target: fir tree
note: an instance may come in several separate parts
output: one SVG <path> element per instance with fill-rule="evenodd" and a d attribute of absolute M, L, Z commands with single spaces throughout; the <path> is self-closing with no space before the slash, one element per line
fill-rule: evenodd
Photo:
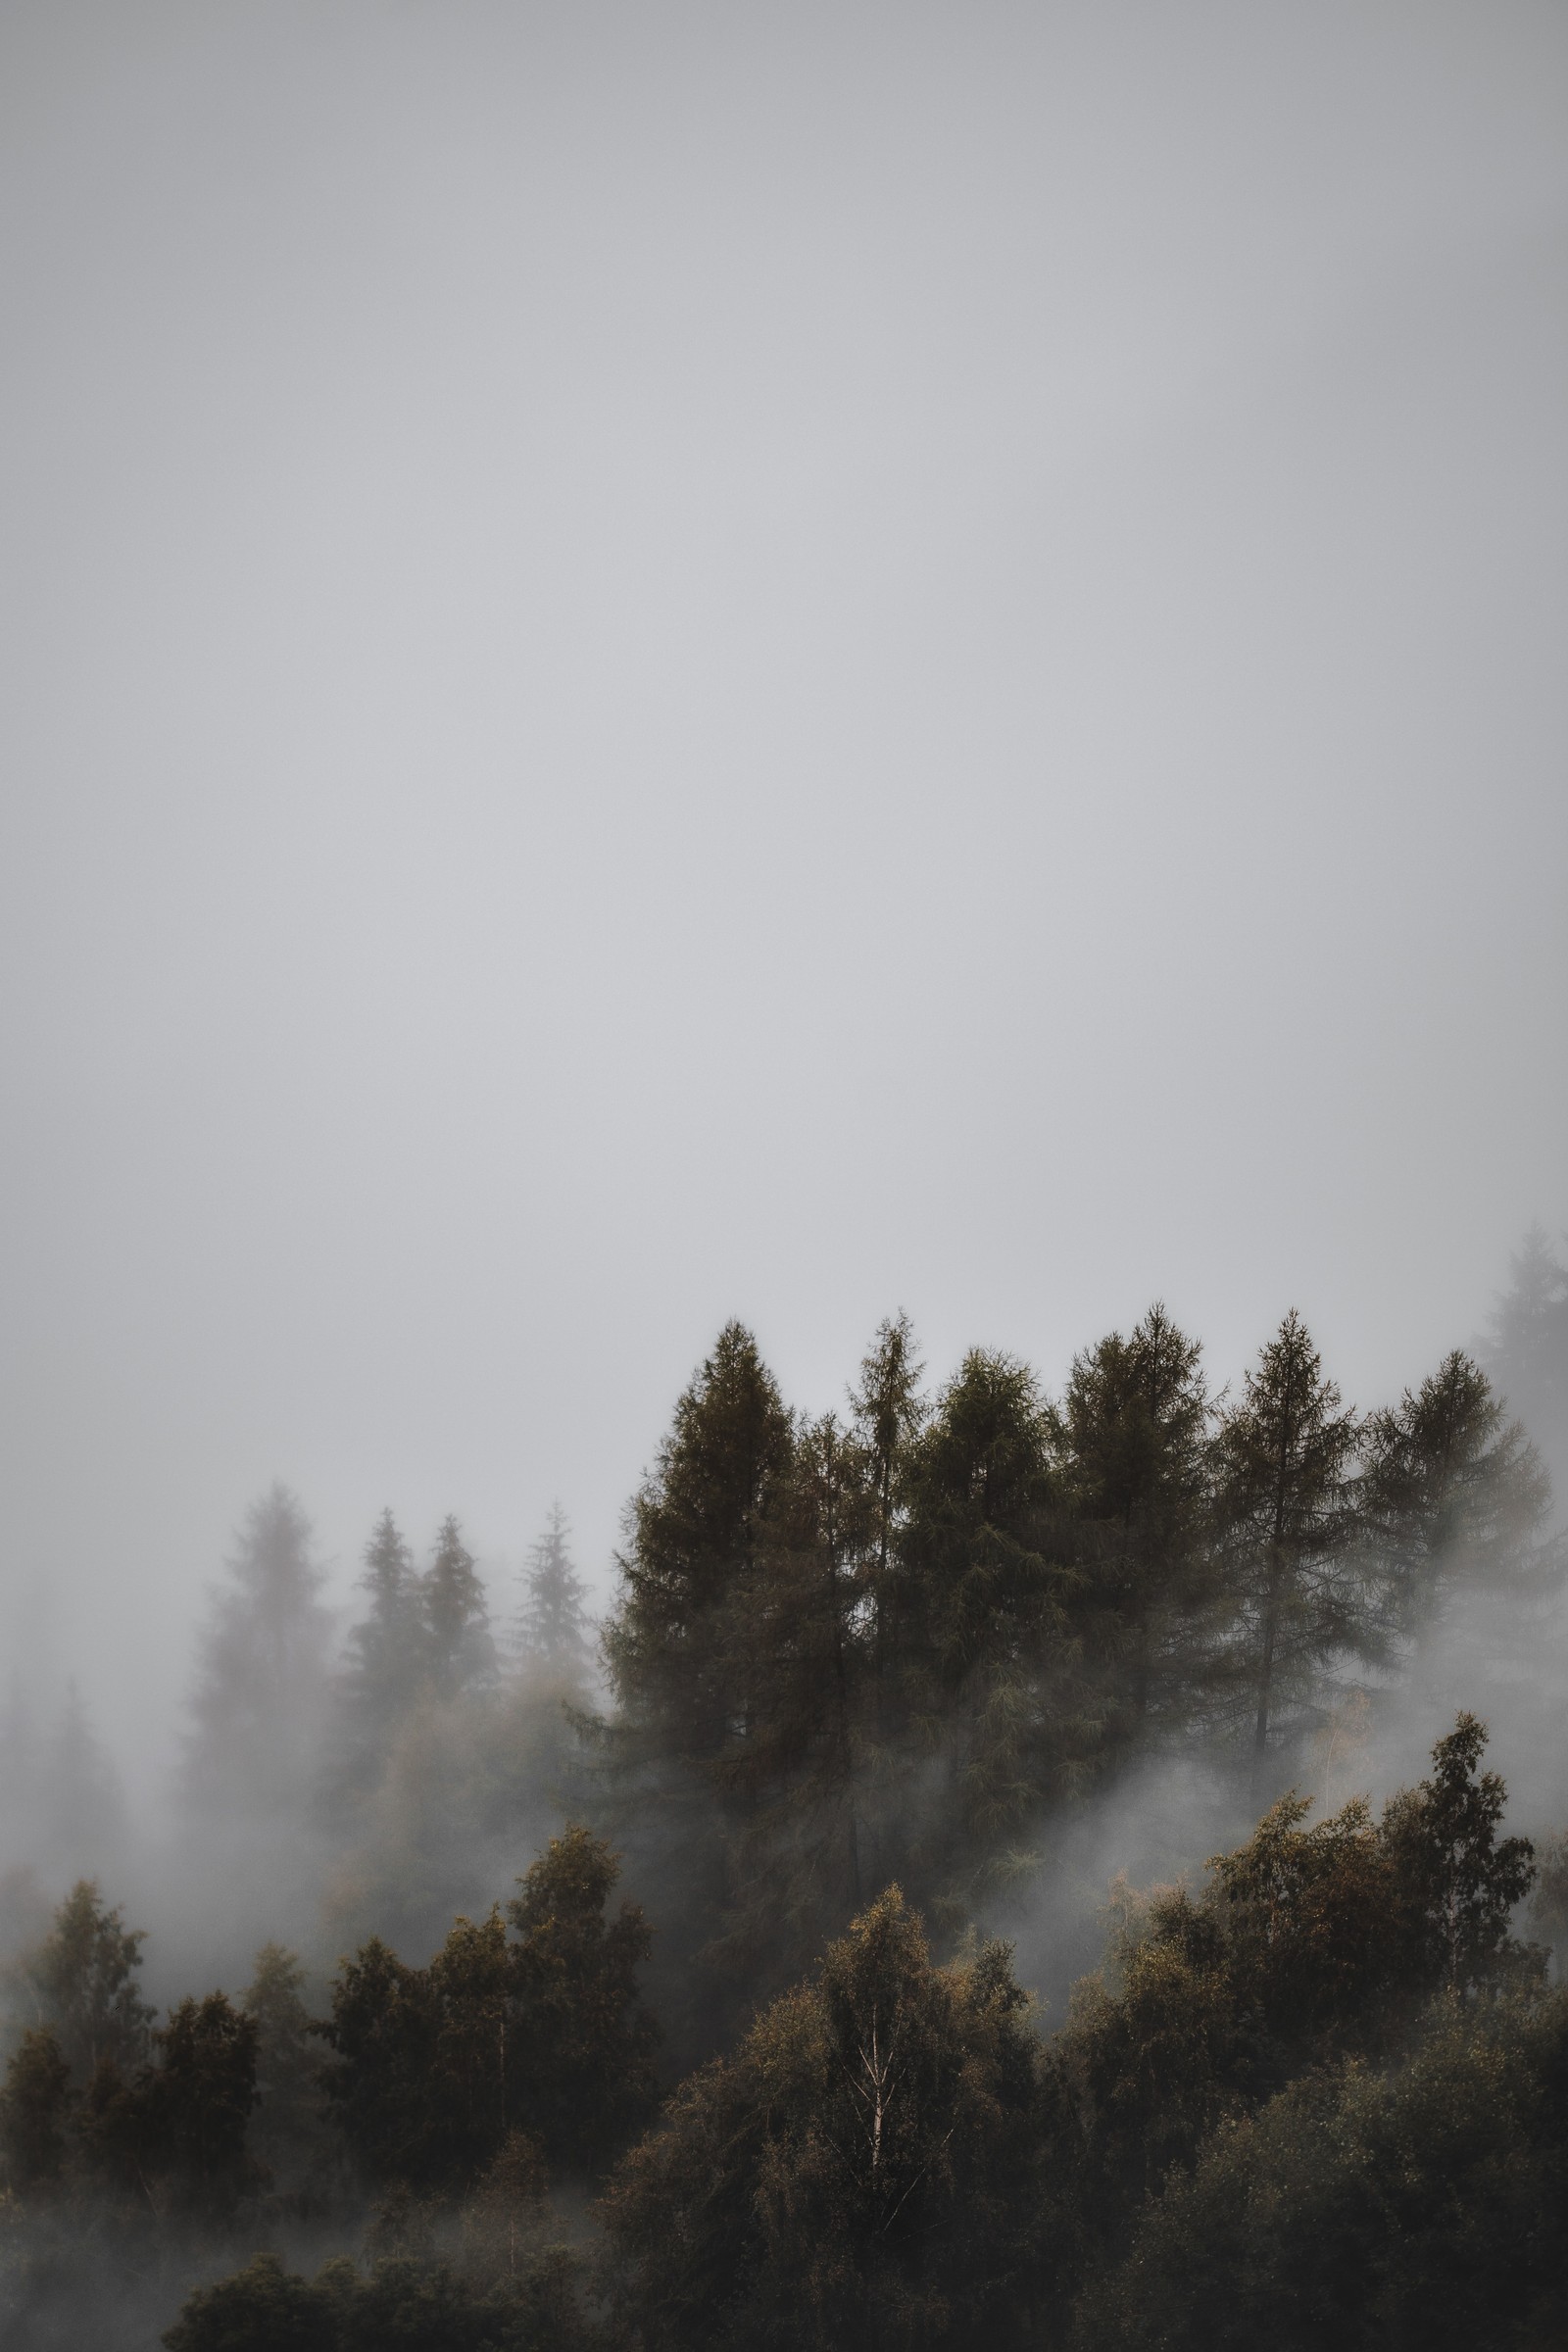
<path fill-rule="evenodd" d="M 736 1736 L 745 1737 L 746 1695 L 732 1687 L 722 1639 L 722 1605 L 754 1569 L 765 1506 L 790 1454 L 791 1425 L 772 1377 L 761 1362 L 753 1335 L 732 1321 L 677 1404 L 673 1427 L 631 1511 L 628 1547 L 618 1558 L 622 1595 L 606 1635 L 607 1656 L 623 1712 L 649 1751 L 700 1765 L 715 1762 Z"/>
<path fill-rule="evenodd" d="M 1018 1838 L 1044 1806 L 1079 1780 L 1098 1747 L 1099 1734 L 1069 1615 L 1074 1579 L 1067 1559 L 1050 1416 L 1033 1372 L 1009 1355 L 972 1349 L 941 1396 L 911 1459 L 895 1580 L 899 1647 L 894 1669 L 905 1740 L 941 1755 L 941 1777 L 924 1806 L 908 1813 L 900 1876 L 956 1917 L 985 1886 L 1034 1866 Z"/>
<path fill-rule="evenodd" d="M 1253 1789 L 1260 1788 L 1271 1741 L 1285 1722 L 1308 1719 L 1334 1658 L 1366 1645 L 1372 1629 L 1352 1572 L 1353 1515 L 1349 1481 L 1358 1433 L 1354 1411 L 1347 1411 L 1298 1314 L 1292 1308 L 1244 1380 L 1244 1395 L 1221 1419 L 1217 1442 L 1218 1516 L 1240 1627 L 1238 1675 L 1250 1722 Z"/>
<path fill-rule="evenodd" d="M 552 1509 L 543 1532 L 530 1549 L 524 1599 L 517 1619 L 517 1649 L 531 1665 L 549 1674 L 579 1681 L 586 1676 L 591 1657 L 585 1586 L 574 1567 L 568 1547 L 569 1525 L 559 1502 Z"/>
<path fill-rule="evenodd" d="M 368 1595 L 368 1614 L 350 1636 L 351 1666 L 350 1687 L 357 1704 L 368 1717 L 384 1727 L 395 1724 L 410 1707 L 423 1677 L 426 1634 L 417 1574 L 410 1547 L 398 1528 L 390 1508 L 384 1508 L 366 1546 L 362 1588 Z"/>
<path fill-rule="evenodd" d="M 230 1585 L 217 1596 L 201 1646 L 184 1773 L 186 1801 L 198 1812 L 253 1822 L 271 1833 L 303 1811 L 312 1788 L 325 1715 L 330 1617 L 318 1598 L 322 1578 L 312 1554 L 310 1526 L 296 1498 L 280 1483 L 250 1509 L 228 1564 Z"/>
<path fill-rule="evenodd" d="M 1154 1730 L 1184 1729 L 1201 1699 L 1214 1617 L 1214 1580 L 1206 1543 L 1209 1405 L 1199 1344 L 1182 1333 L 1157 1301 L 1127 1339 L 1115 1332 L 1074 1359 L 1060 1414 L 1068 1498 L 1087 1538 L 1081 1564 L 1087 1587 L 1076 1610 L 1104 1660 L 1111 1692 L 1110 1741 L 1123 1752 L 1138 1750 Z"/>
<path fill-rule="evenodd" d="M 441 1524 L 431 1564 L 420 1582 L 429 1682 L 437 1696 L 447 1698 L 487 1684 L 495 1675 L 495 1652 L 489 1630 L 487 1601 L 473 1557 L 463 1543 L 459 1521 L 451 1514 Z"/>
<path fill-rule="evenodd" d="M 1494 1593 L 1510 1586 L 1517 1592 L 1538 1584 L 1549 1565 L 1539 1541 L 1549 1507 L 1549 1481 L 1521 1422 L 1508 1422 L 1486 1375 L 1470 1356 L 1455 1349 L 1415 1393 L 1406 1390 L 1399 1405 L 1371 1413 L 1363 1435 L 1364 1465 L 1357 1491 L 1362 1532 L 1384 1590 L 1385 1605 L 1395 1630 L 1407 1641 L 1435 1626 L 1455 1587 L 1483 1585 Z"/>

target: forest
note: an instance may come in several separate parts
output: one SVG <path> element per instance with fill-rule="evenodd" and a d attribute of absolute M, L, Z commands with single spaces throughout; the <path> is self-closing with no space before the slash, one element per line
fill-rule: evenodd
<path fill-rule="evenodd" d="M 1525 1243 L 1487 1341 L 1451 1350 L 1394 1402 L 1355 1408 L 1294 1310 L 1226 1388 L 1162 1304 L 1079 1351 L 1056 1395 L 1016 1357 L 978 1348 L 932 1379 L 905 1316 L 883 1323 L 835 1411 L 793 1409 L 741 1323 L 720 1330 L 625 1511 L 612 1607 L 597 1626 L 560 1509 L 538 1539 L 510 1615 L 488 1591 L 455 1515 L 421 1558 L 390 1508 L 367 1535 L 357 1622 L 339 1638 L 301 1503 L 277 1486 L 249 1509 L 200 1640 L 169 1859 L 126 1884 L 138 1846 L 79 1701 L 48 1730 L 16 1698 L 3 1731 L 10 1866 L 0 1885 L 7 2061 L 0 2098 L 0 2315 L 7 2343 L 205 2352 L 653 2352 L 1270 2346 L 1551 2347 L 1568 2341 L 1568 1555 L 1552 1494 L 1568 1473 L 1568 1275 L 1540 1233 Z"/>

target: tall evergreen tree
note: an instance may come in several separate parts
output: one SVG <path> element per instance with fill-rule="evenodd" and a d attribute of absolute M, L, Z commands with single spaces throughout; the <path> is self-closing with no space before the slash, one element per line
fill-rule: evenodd
<path fill-rule="evenodd" d="M 275 1830 L 304 1809 L 314 1784 L 327 1699 L 327 1651 L 332 1620 L 318 1597 L 323 1578 L 312 1554 L 310 1526 L 298 1501 L 284 1486 L 277 1484 L 249 1510 L 228 1564 L 229 1584 L 216 1596 L 200 1649 L 184 1773 L 185 1797 L 194 1810 L 232 1823 L 246 1818 Z"/>
<path fill-rule="evenodd" d="M 654 1751 L 699 1766 L 716 1763 L 734 1739 L 746 1737 L 747 1694 L 734 1688 L 727 1666 L 722 1605 L 755 1568 L 764 1508 L 790 1455 L 792 1423 L 751 1334 L 731 1321 L 677 1404 L 672 1430 L 631 1510 L 628 1547 L 619 1557 L 621 1599 L 607 1631 L 606 1649 L 617 1694 L 629 1722 Z"/>
<path fill-rule="evenodd" d="M 1350 1474 L 1358 1434 L 1355 1413 L 1346 1410 L 1298 1313 L 1292 1308 L 1244 1380 L 1244 1395 L 1221 1418 L 1217 1442 L 1218 1512 L 1239 1620 L 1238 1673 L 1250 1720 L 1253 1788 L 1261 1787 L 1271 1740 L 1287 1726 L 1308 1715 L 1333 1659 L 1365 1643 L 1371 1629 L 1354 1577 Z"/>
<path fill-rule="evenodd" d="M 418 1576 L 410 1547 L 388 1507 L 383 1510 L 366 1546 L 361 1587 L 368 1595 L 368 1615 L 349 1635 L 350 1665 L 347 1681 L 350 1707 L 378 1745 L 407 1713 L 423 1680 L 426 1664 L 427 1637 Z"/>
<path fill-rule="evenodd" d="M 617 1557 L 621 1593 L 605 1633 L 605 1652 L 619 1708 L 610 1750 L 622 1808 L 619 1832 L 635 1869 L 643 1854 L 657 1850 L 662 1892 L 658 1969 L 662 2000 L 684 2055 L 712 2045 L 724 1999 L 702 1956 L 725 1928 L 743 1891 L 737 1877 L 738 1849 L 758 1807 L 758 1775 L 752 1760 L 769 1699 L 756 1617 L 765 1524 L 791 1464 L 792 1422 L 749 1331 L 732 1321 L 678 1401 L 671 1430 L 629 1512 L 626 1546 Z"/>
<path fill-rule="evenodd" d="M 586 1676 L 591 1658 L 586 1588 L 570 1557 L 568 1522 L 559 1502 L 554 1505 L 542 1533 L 530 1549 L 524 1596 L 517 1623 L 517 1646 L 524 1659 L 548 1674 L 576 1679 Z"/>
<path fill-rule="evenodd" d="M 1406 1389 L 1399 1404 L 1370 1414 L 1363 1435 L 1364 1465 L 1357 1490 L 1362 1525 L 1393 1627 L 1406 1641 L 1432 1629 L 1456 1586 L 1526 1589 L 1540 1581 L 1547 1565 L 1539 1538 L 1549 1509 L 1549 1481 L 1521 1422 L 1509 1421 L 1485 1373 L 1469 1355 L 1454 1349 L 1415 1393 Z"/>
<path fill-rule="evenodd" d="M 1206 1543 L 1209 1406 L 1200 1344 L 1184 1335 L 1157 1301 L 1127 1339 L 1115 1332 L 1075 1358 L 1060 1412 L 1068 1497 L 1088 1539 L 1082 1562 L 1088 1588 L 1078 1613 L 1095 1619 L 1090 1636 L 1105 1662 L 1111 1696 L 1110 1740 L 1120 1752 L 1136 1752 L 1155 1731 L 1184 1728 L 1200 1699 L 1213 1618 L 1214 1581 Z"/>
<path fill-rule="evenodd" d="M 911 1452 L 925 1422 L 927 1407 L 919 1386 L 925 1367 L 916 1358 L 912 1326 L 903 1311 L 882 1323 L 861 1365 L 858 1385 L 850 1391 L 854 1429 L 867 1466 L 867 1479 L 874 1501 L 873 1547 L 868 1586 L 873 1621 L 878 1684 L 890 1671 L 899 1642 L 895 1563 Z"/>
<path fill-rule="evenodd" d="M 1032 1862 L 1018 1841 L 1043 1804 L 1074 1784 L 1099 1742 L 1068 1612 L 1074 1580 L 1064 1552 L 1060 1495 L 1054 1464 L 1051 1419 L 1033 1372 L 1009 1355 L 972 1349 L 941 1396 L 909 1465 L 907 1520 L 901 1537 L 896 1582 L 899 1705 L 906 1737 L 942 1756 L 941 1794 L 910 1819 L 900 1878 L 933 1903 L 969 1905 L 986 1882 L 1015 1876 Z"/>
<path fill-rule="evenodd" d="M 495 1674 L 495 1655 L 485 1594 L 473 1557 L 464 1544 L 458 1519 L 449 1514 L 439 1530 L 434 1555 L 421 1585 L 428 1678 L 437 1696 L 448 1697 L 485 1685 Z"/>

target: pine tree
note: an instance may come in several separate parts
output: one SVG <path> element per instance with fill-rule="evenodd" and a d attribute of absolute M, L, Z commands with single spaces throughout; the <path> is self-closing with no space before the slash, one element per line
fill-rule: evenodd
<path fill-rule="evenodd" d="M 768 1707 L 767 1660 L 757 1639 L 758 1574 L 767 1521 L 792 1459 L 793 1425 L 750 1332 L 731 1322 L 676 1405 L 672 1429 L 628 1515 L 627 1546 L 618 1557 L 620 1599 L 605 1631 L 604 1649 L 618 1706 L 608 1755 L 620 1809 L 617 1830 L 636 1867 L 644 1852 L 657 1852 L 662 1891 L 658 1969 L 661 2003 L 683 2057 L 710 2046 L 723 2023 L 725 1994 L 712 1973 L 711 1943 L 733 1924 L 744 1890 L 738 1876 L 739 1853 L 757 1811 L 758 1783 L 750 1758 Z"/>
<path fill-rule="evenodd" d="M 280 1483 L 249 1510 L 228 1566 L 230 1583 L 217 1597 L 201 1645 L 184 1772 L 184 1796 L 196 1812 L 276 1831 L 304 1812 L 312 1792 L 325 1718 L 330 1617 L 318 1598 L 322 1578 L 312 1554 L 310 1526 L 296 1498 Z"/>
<path fill-rule="evenodd" d="M 1157 1301 L 1127 1339 L 1115 1332 L 1075 1358 L 1060 1412 L 1068 1497 L 1087 1538 L 1081 1564 L 1087 1588 L 1075 1606 L 1105 1665 L 1111 1692 L 1110 1743 L 1121 1752 L 1137 1751 L 1155 1731 L 1185 1729 L 1201 1698 L 1213 1614 L 1213 1578 L 1205 1537 L 1209 1408 L 1200 1345 L 1182 1333 Z"/>
<path fill-rule="evenodd" d="M 447 1698 L 483 1686 L 495 1677 L 495 1652 L 489 1630 L 486 1598 L 473 1557 L 463 1543 L 459 1521 L 451 1514 L 441 1524 L 431 1564 L 420 1583 L 429 1682 L 437 1696 Z"/>
<path fill-rule="evenodd" d="M 909 1465 L 906 1513 L 895 1568 L 898 1709 L 906 1740 L 942 1756 L 940 1790 L 907 1815 L 900 1877 L 946 1911 L 972 1903 L 981 1887 L 1033 1866 L 1016 1840 L 1043 1807 L 1080 1778 L 1100 1740 L 1067 1614 L 1073 1581 L 1065 1550 L 1050 1416 L 1033 1372 L 1009 1355 L 975 1349 L 942 1393 Z"/>
<path fill-rule="evenodd" d="M 359 1583 L 368 1596 L 368 1612 L 348 1636 L 348 1663 L 340 1682 L 340 1714 L 330 1777 L 331 1796 L 337 1805 L 365 1800 L 379 1782 L 390 1749 L 409 1717 L 426 1676 L 429 1644 L 419 1578 L 411 1551 L 388 1506 L 377 1521 L 364 1551 L 365 1572 Z"/>
<path fill-rule="evenodd" d="M 1435 1628 L 1451 1593 L 1460 1587 L 1525 1591 L 1540 1583 L 1549 1566 L 1539 1540 L 1549 1509 L 1549 1481 L 1521 1422 L 1508 1422 L 1486 1375 L 1469 1355 L 1454 1349 L 1417 1392 L 1405 1391 L 1399 1405 L 1371 1413 L 1363 1435 L 1364 1465 L 1357 1489 L 1363 1538 L 1383 1588 L 1385 1607 L 1396 1633 L 1406 1641 Z"/>
<path fill-rule="evenodd" d="M 904 1311 L 882 1323 L 861 1364 L 859 1385 L 850 1391 L 854 1429 L 867 1465 L 868 1482 L 874 1500 L 873 1553 L 867 1583 L 875 1629 L 876 1674 L 879 1685 L 888 1674 L 898 1647 L 897 1597 L 894 1569 L 910 1454 L 926 1419 L 927 1408 L 919 1385 L 925 1367 L 916 1358 L 912 1327 Z"/>
<path fill-rule="evenodd" d="M 623 1591 L 606 1637 L 607 1655 L 621 1707 L 651 1751 L 699 1765 L 715 1763 L 735 1737 L 745 1737 L 746 1694 L 732 1688 L 720 1636 L 720 1607 L 755 1566 L 763 1512 L 790 1452 L 791 1422 L 751 1334 L 732 1321 L 677 1404 L 673 1428 L 631 1510 L 628 1547 L 617 1559 Z"/>
<path fill-rule="evenodd" d="M 748 1694 L 743 1738 L 736 1738 L 713 1778 L 726 1794 L 730 1890 L 721 1949 L 728 1965 L 765 1991 L 789 1980 L 860 1906 L 868 1880 L 880 1877 L 875 1825 L 867 1816 L 874 1744 L 869 1714 L 875 1647 L 865 1608 L 874 1570 L 879 1511 L 874 1460 L 832 1414 L 797 1423 L 790 1459 L 775 1481 L 750 1572 L 738 1577 L 722 1615 L 725 1652 L 735 1689 Z"/>
<path fill-rule="evenodd" d="M 1307 1718 L 1335 1657 L 1363 1646 L 1370 1638 L 1369 1619 L 1351 1570 L 1354 1527 L 1349 1479 L 1359 1430 L 1353 1411 L 1347 1411 L 1298 1314 L 1292 1308 L 1244 1380 L 1244 1396 L 1221 1419 L 1217 1442 L 1218 1515 L 1239 1621 L 1238 1670 L 1251 1719 L 1252 1782 L 1256 1791 L 1283 1714 L 1288 1723 Z"/>
<path fill-rule="evenodd" d="M 591 1656 L 585 1584 L 577 1574 L 568 1547 L 569 1525 L 559 1502 L 552 1509 L 543 1532 L 530 1549 L 525 1595 L 517 1620 L 517 1646 L 526 1661 L 548 1674 L 578 1680 L 586 1676 Z"/>

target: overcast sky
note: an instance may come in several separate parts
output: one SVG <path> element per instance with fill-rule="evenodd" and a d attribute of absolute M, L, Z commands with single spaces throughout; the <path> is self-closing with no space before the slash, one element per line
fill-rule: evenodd
<path fill-rule="evenodd" d="M 1382 1398 L 1475 1332 L 1528 1221 L 1568 1222 L 1568 11 L 1497 0 L 675 5 L 11 0 L 0 20 L 0 466 L 5 1445 L 3 1570 L 15 1637 L 74 1662 L 115 1743 L 178 1700 L 196 1602 L 247 1499 L 277 1474 L 304 1497 L 345 1593 L 371 1516 L 389 1500 L 420 1544 L 454 1507 L 491 1561 L 516 1559 L 559 1494 L 596 1577 L 677 1392 L 725 1315 L 748 1319 L 795 1400 L 833 1403 L 880 1316 L 906 1305 L 939 1373 L 972 1342 L 1018 1349 L 1058 1380 L 1073 1350 L 1162 1295 L 1230 1376 L 1296 1302 L 1353 1398 Z"/>

